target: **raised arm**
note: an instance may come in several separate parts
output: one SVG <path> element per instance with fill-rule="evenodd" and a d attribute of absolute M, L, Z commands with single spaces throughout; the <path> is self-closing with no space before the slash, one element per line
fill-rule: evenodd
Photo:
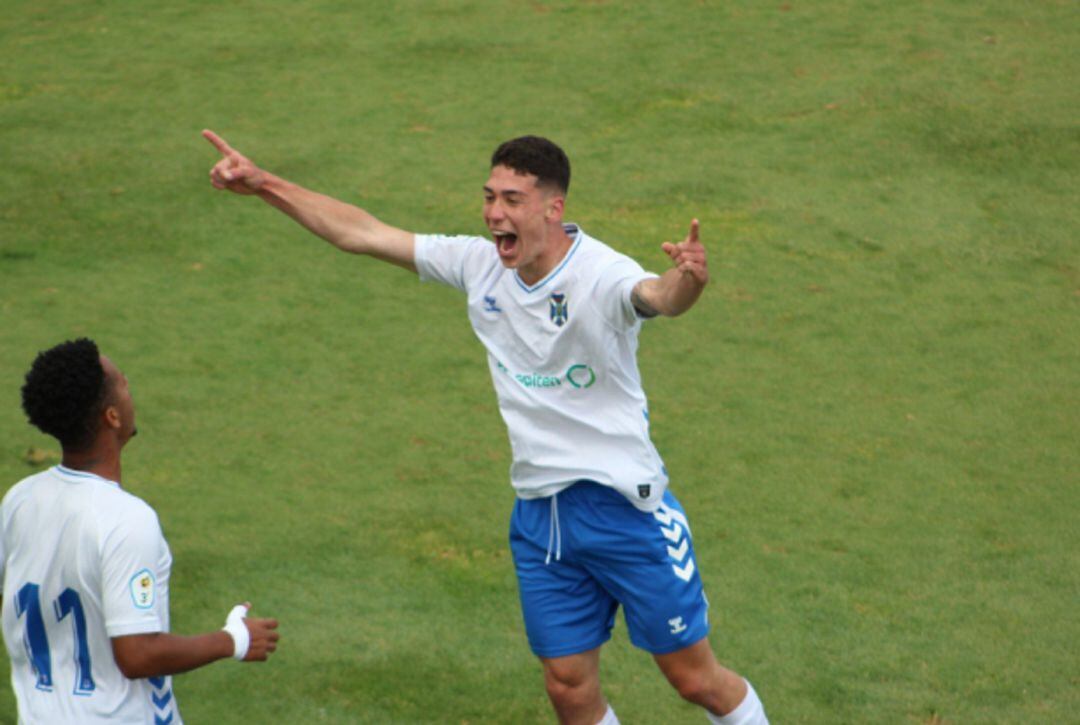
<path fill-rule="evenodd" d="M 246 603 L 233 608 L 223 630 L 194 636 L 184 636 L 163 632 L 122 636 L 111 638 L 113 654 L 119 668 L 126 678 L 133 679 L 179 674 L 230 657 L 245 661 L 264 661 L 276 650 L 278 622 L 274 619 L 245 617 L 250 605 Z"/>
<path fill-rule="evenodd" d="M 695 304 L 709 279 L 705 249 L 699 238 L 699 221 L 693 219 L 687 236 L 682 242 L 675 244 L 667 242 L 662 244 L 662 249 L 671 259 L 674 266 L 659 277 L 643 280 L 636 285 L 632 293 L 632 301 L 636 309 L 645 316 L 665 315 L 676 316 L 685 312 Z"/>
<path fill-rule="evenodd" d="M 415 234 L 385 224 L 363 209 L 302 187 L 265 171 L 234 149 L 222 138 L 209 129 L 201 133 L 223 156 L 210 171 L 210 181 L 215 188 L 243 195 L 255 195 L 287 214 L 310 231 L 344 251 L 372 256 L 416 272 L 414 257 Z"/>

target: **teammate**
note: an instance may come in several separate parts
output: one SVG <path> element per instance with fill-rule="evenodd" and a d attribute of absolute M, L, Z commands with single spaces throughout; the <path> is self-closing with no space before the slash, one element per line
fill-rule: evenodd
<path fill-rule="evenodd" d="M 136 434 L 134 406 L 126 378 L 92 341 L 84 338 L 58 345 L 37 355 L 22 389 L 23 407 L 32 424 L 58 439 L 62 447 L 62 464 L 22 480 L 9 491 L 0 505 L 0 574 L 3 582 L 2 623 L 21 723 L 136 723 L 179 724 L 181 720 L 170 676 L 231 656 L 244 661 L 266 660 L 277 647 L 276 620 L 245 617 L 251 604 L 236 605 L 228 616 L 224 630 L 195 636 L 169 634 L 169 580 L 172 558 L 153 508 L 121 487 L 121 449 Z"/>
<path fill-rule="evenodd" d="M 511 520 L 511 542 L 528 640 L 543 667 L 547 691 L 561 723 L 618 723 L 600 688 L 599 649 L 608 640 L 618 605 L 623 606 L 632 643 L 650 652 L 679 695 L 705 708 L 712 723 L 767 723 L 760 699 L 744 679 L 719 665 L 707 641 L 707 607 L 686 516 L 667 486 L 667 473 L 649 437 L 647 407 L 636 363 L 637 338 L 642 318 L 679 315 L 694 305 L 709 278 L 697 219 L 682 243 L 662 245 L 675 265 L 662 275 L 651 274 L 563 218 L 571 166 L 562 149 L 546 139 L 529 136 L 508 141 L 495 150 L 484 192 L 483 215 L 492 239 L 416 234 L 384 224 L 364 210 L 301 187 L 261 169 L 211 131 L 202 132 L 223 156 L 209 172 L 213 187 L 259 197 L 344 251 L 373 256 L 465 292 L 472 328 L 487 349 L 489 368 L 512 447 L 511 481 L 517 496 Z"/>

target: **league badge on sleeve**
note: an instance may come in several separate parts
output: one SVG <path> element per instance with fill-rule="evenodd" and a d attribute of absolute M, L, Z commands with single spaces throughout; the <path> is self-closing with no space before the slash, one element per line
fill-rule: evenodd
<path fill-rule="evenodd" d="M 550 317 L 556 326 L 561 327 L 567 322 L 568 316 L 568 305 L 565 293 L 552 293 L 549 298 L 550 306 Z"/>
<path fill-rule="evenodd" d="M 134 606 L 139 609 L 149 609 L 153 606 L 155 598 L 155 578 L 149 569 L 143 569 L 135 574 L 130 581 L 129 587 Z"/>

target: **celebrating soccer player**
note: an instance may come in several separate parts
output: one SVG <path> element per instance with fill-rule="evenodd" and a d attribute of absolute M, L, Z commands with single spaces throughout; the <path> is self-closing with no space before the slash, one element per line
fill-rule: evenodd
<path fill-rule="evenodd" d="M 512 445 L 511 481 L 517 496 L 511 520 L 511 544 L 529 644 L 542 663 L 548 693 L 560 722 L 611 725 L 618 720 L 600 690 L 599 649 L 608 640 L 618 606 L 623 606 L 632 643 L 651 653 L 662 672 L 682 697 L 705 708 L 711 722 L 752 725 L 767 723 L 762 704 L 748 682 L 718 663 L 708 643 L 707 605 L 686 514 L 668 487 L 667 471 L 650 439 L 648 411 L 635 356 L 642 319 L 682 314 L 694 305 L 708 280 L 706 254 L 694 219 L 683 242 L 661 246 L 674 265 L 661 275 L 647 273 L 636 263 L 563 219 L 571 169 L 564 151 L 547 139 L 527 135 L 505 142 L 496 149 L 483 191 L 483 217 L 492 238 L 414 234 L 383 223 L 364 210 L 300 187 L 261 169 L 210 130 L 203 133 L 222 155 L 209 174 L 214 187 L 261 198 L 345 252 L 369 255 L 416 272 L 420 278 L 453 286 L 467 295 L 469 321 L 487 350 L 489 369 Z"/>

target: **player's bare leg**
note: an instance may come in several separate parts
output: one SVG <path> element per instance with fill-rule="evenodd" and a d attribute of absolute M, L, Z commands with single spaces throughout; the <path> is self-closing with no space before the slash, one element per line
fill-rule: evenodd
<path fill-rule="evenodd" d="M 546 688 L 559 720 L 564 725 L 594 725 L 604 719 L 608 706 L 600 690 L 599 669 L 600 647 L 587 652 L 563 657 L 551 658 L 540 658 L 544 669 Z"/>
<path fill-rule="evenodd" d="M 704 708 L 715 716 L 724 716 L 732 713 L 745 702 L 750 691 L 748 683 L 742 677 L 719 664 L 707 640 L 703 639 L 695 644 L 672 653 L 653 657 L 668 680 L 683 698 Z M 760 718 L 751 719 L 746 722 L 766 722 L 763 710 L 757 707 Z M 756 693 L 753 698 L 757 702 Z"/>

